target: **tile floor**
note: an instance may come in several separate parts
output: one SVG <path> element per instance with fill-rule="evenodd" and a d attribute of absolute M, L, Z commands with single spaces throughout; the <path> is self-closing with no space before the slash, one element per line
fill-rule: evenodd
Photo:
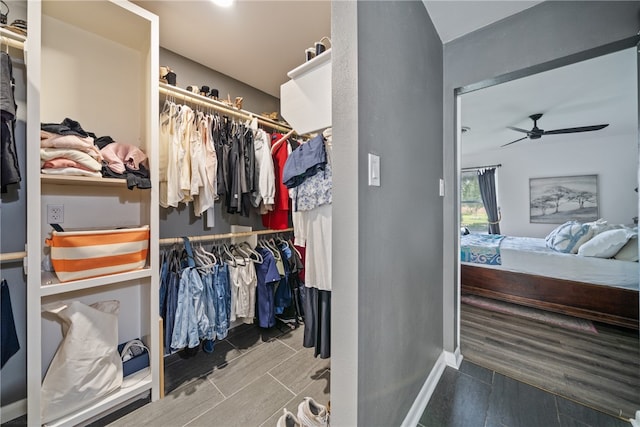
<path fill-rule="evenodd" d="M 584 406 L 505 376 L 467 361 L 463 360 L 461 368 L 457 371 L 447 366 L 419 423 L 421 427 L 598 427 L 629 427 L 631 423 Z"/>
<path fill-rule="evenodd" d="M 298 405 L 306 395 L 312 397 L 318 402 L 326 405 L 329 400 L 330 359 L 314 358 L 314 349 L 303 348 L 303 326 L 291 331 L 285 325 L 281 331 L 276 328 L 263 330 L 253 326 L 243 325 L 234 329 L 227 339 L 217 342 L 213 353 L 207 354 L 201 350 L 189 355 L 178 353 L 165 358 L 165 398 L 139 407 L 131 412 L 131 406 L 93 423 L 92 425 L 173 427 L 182 426 L 275 426 L 284 408 L 296 413 Z"/>

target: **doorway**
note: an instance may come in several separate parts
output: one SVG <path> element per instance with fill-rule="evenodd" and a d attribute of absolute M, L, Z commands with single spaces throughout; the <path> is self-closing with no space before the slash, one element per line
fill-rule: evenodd
<path fill-rule="evenodd" d="M 459 115 L 456 119 L 460 160 L 457 182 L 461 182 L 460 169 L 499 165 L 497 193 L 502 219 L 500 223 L 502 235 L 543 239 L 561 224 L 554 223 L 535 223 L 532 219 L 531 179 L 591 175 L 598 175 L 596 219 L 605 218 L 609 223 L 633 227 L 638 215 L 637 182 L 638 158 L 638 121 L 637 56 L 635 47 L 568 61 L 550 66 L 544 72 L 524 71 L 458 90 Z M 539 374 L 546 357 L 551 357 L 551 348 L 544 349 L 543 337 L 532 341 L 513 353 L 514 357 L 509 359 L 506 347 L 524 342 L 520 334 L 530 324 L 518 323 L 493 361 L 483 360 L 504 370 L 509 363 L 514 367 L 511 372 L 523 371 L 526 363 L 537 373 L 529 378 L 519 378 L 528 382 L 545 376 Z M 616 402 L 601 398 L 606 392 L 595 390 L 588 396 L 577 393 L 580 384 L 566 381 L 562 384 L 540 381 L 536 385 L 583 402 L 615 415 L 632 415 L 638 401 L 624 402 L 626 394 Z M 470 342 L 465 325 L 470 324 L 471 306 L 458 292 L 461 301 L 458 322 L 462 355 L 472 361 L 473 350 L 468 347 L 465 355 L 465 344 Z M 536 138 L 529 138 L 535 125 L 540 129 L 564 129 L 607 123 L 607 129 L 569 134 L 551 134 Z M 594 328 L 601 338 L 608 333 L 619 334 L 631 344 L 630 353 L 637 360 L 637 332 L 596 324 Z M 609 383 L 615 389 L 621 379 L 607 377 L 602 369 L 590 373 L 601 386 Z M 585 374 L 585 370 L 558 373 L 568 378 Z M 582 336 L 589 343 L 586 348 L 596 349 L 597 342 Z M 527 116 L 541 113 L 538 124 Z M 521 305 L 507 306 L 509 310 L 521 310 Z M 501 309 L 490 299 L 492 310 Z M 501 317 L 501 322 L 508 322 L 514 317 Z M 535 268 L 531 267 L 527 274 L 537 274 Z M 520 357 L 527 352 L 527 363 Z M 458 213 L 464 199 L 459 198 Z M 639 277 L 635 263 L 635 278 Z M 548 315 L 547 310 L 538 314 Z M 479 304 L 487 301 L 473 301 Z M 631 385 L 637 387 L 637 380 Z"/>

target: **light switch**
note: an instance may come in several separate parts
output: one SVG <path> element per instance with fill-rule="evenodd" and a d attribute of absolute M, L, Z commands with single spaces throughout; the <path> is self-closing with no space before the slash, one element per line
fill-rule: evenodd
<path fill-rule="evenodd" d="M 371 186 L 380 186 L 380 156 L 370 153 L 368 155 L 368 170 L 369 174 L 368 185 Z"/>

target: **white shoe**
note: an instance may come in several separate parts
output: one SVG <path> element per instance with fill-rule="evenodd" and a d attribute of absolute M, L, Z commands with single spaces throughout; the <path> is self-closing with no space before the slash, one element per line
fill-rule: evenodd
<path fill-rule="evenodd" d="M 300 423 L 293 413 L 289 411 L 285 408 L 283 408 L 283 415 L 278 419 L 276 427 L 301 427 Z"/>
<path fill-rule="evenodd" d="M 303 427 L 329 427 L 329 415 L 325 406 L 318 403 L 311 397 L 305 397 L 302 403 L 299 404 L 297 417 L 300 423 Z"/>

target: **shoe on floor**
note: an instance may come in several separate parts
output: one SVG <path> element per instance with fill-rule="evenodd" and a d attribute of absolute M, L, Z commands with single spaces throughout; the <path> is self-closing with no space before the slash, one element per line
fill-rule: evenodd
<path fill-rule="evenodd" d="M 276 427 L 301 427 L 300 423 L 293 413 L 284 408 L 283 411 L 283 415 L 278 419 Z"/>
<path fill-rule="evenodd" d="M 325 406 L 316 402 L 312 397 L 305 397 L 303 401 L 299 404 L 297 416 L 300 423 L 303 427 L 329 427 L 329 416 Z"/>

